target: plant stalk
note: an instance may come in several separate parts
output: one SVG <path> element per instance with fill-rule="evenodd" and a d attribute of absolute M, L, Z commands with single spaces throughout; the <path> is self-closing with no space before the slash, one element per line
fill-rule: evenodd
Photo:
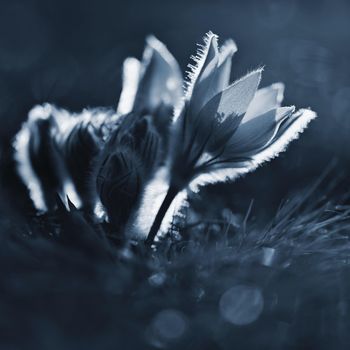
<path fill-rule="evenodd" d="M 174 199 L 179 192 L 179 190 L 177 186 L 173 186 L 171 185 L 168 190 L 166 195 L 158 211 L 145 242 L 146 245 L 148 246 L 152 244 L 159 230 L 165 215 Z"/>

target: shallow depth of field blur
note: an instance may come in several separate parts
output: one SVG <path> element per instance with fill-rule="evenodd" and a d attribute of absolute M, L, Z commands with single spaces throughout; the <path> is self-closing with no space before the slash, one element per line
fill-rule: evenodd
<path fill-rule="evenodd" d="M 343 262 L 348 260 L 350 248 L 339 243 L 348 234 L 346 193 L 350 186 L 350 2 L 343 0 L 306 1 L 302 0 L 176 0 L 128 0 L 71 1 L 65 0 L 12 0 L 0 2 L 0 230 L 3 247 L 1 272 L 6 278 L 6 285 L 0 280 L 0 287 L 6 295 L 0 302 L 0 347 L 14 349 L 28 340 L 27 349 L 94 349 L 200 348 L 205 349 L 258 348 L 296 348 L 303 342 L 306 348 L 315 347 L 319 335 L 323 346 L 346 346 L 345 333 L 350 321 L 349 267 L 337 268 L 332 273 L 323 265 L 332 263 L 339 253 Z M 69 252 L 29 241 L 21 242 L 26 252 L 8 249 L 4 238 L 10 232 L 17 232 L 19 237 L 32 229 L 19 222 L 31 206 L 23 186 L 15 175 L 11 154 L 11 141 L 33 105 L 46 102 L 77 112 L 86 107 L 117 107 L 121 85 L 122 61 L 129 56 L 141 57 L 147 34 L 153 34 L 163 42 L 177 59 L 183 72 L 201 37 L 210 29 L 223 39 L 233 38 L 239 47 L 232 64 L 233 80 L 258 66 L 265 65 L 261 88 L 279 80 L 285 83 L 285 104 L 312 108 L 320 116 L 281 156 L 234 183 L 209 186 L 193 199 L 193 207 L 201 218 L 213 221 L 224 218 L 230 224 L 214 227 L 227 235 L 237 219 L 241 223 L 253 202 L 247 221 L 253 221 L 247 251 L 236 250 L 227 252 L 224 242 L 205 246 L 209 253 L 186 245 L 183 260 L 175 254 L 173 267 L 168 248 L 153 261 L 123 257 L 121 265 L 110 267 L 79 256 L 72 257 Z M 255 251 L 254 238 L 261 239 L 260 225 L 265 228 L 274 216 L 281 202 L 289 199 L 300 200 L 331 163 L 329 176 L 316 188 L 321 194 L 306 206 L 306 215 L 281 224 L 288 235 L 288 243 L 281 242 L 273 228 L 266 229 L 275 238 Z M 330 237 L 330 246 L 314 237 L 303 238 L 301 227 L 319 227 L 323 222 L 330 232 L 342 233 L 341 239 Z M 278 262 L 266 263 L 269 254 L 278 246 Z M 278 269 L 291 261 L 296 264 L 287 272 Z M 339 217 L 329 219 L 327 212 L 340 209 Z M 315 248 L 318 253 L 305 263 L 309 252 Z M 339 176 L 341 183 L 332 187 L 328 185 Z M 332 200 L 332 208 L 325 204 L 325 194 Z M 293 203 L 283 215 L 294 210 Z M 310 267 L 311 281 L 305 266 Z M 319 265 L 312 271 L 312 262 Z M 208 229 L 205 225 L 200 228 L 207 233 Z M 298 239 L 292 243 L 296 231 Z M 310 241 L 317 243 L 310 248 Z"/>

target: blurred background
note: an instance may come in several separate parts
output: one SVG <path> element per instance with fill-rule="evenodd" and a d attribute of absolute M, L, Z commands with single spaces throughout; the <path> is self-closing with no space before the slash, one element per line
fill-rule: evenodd
<path fill-rule="evenodd" d="M 121 87 L 121 69 L 123 60 L 129 56 L 141 57 L 145 36 L 153 34 L 163 41 L 178 60 L 182 70 L 186 70 L 190 55 L 196 52 L 196 43 L 201 43 L 203 35 L 210 29 L 223 40 L 231 37 L 236 41 L 239 50 L 234 58 L 232 79 L 238 78 L 250 70 L 261 65 L 265 65 L 262 86 L 278 81 L 286 83 L 285 104 L 312 108 L 320 115 L 298 141 L 294 142 L 281 157 L 264 166 L 254 173 L 229 185 L 221 185 L 209 188 L 205 192 L 211 199 L 209 209 L 215 212 L 227 207 L 245 210 L 251 199 L 255 198 L 256 208 L 264 209 L 264 213 L 270 213 L 292 190 L 306 185 L 321 173 L 333 158 L 337 159 L 337 173 L 346 173 L 349 166 L 350 104 L 350 2 L 346 0 L 321 0 L 317 1 L 295 0 L 190 0 L 167 1 L 163 0 L 101 0 L 97 1 L 85 0 L 46 0 L 0 1 L 0 130 L 2 165 L 1 171 L 6 188 L 12 191 L 20 190 L 10 163 L 10 142 L 32 106 L 39 103 L 50 102 L 73 111 L 79 111 L 86 107 L 105 106 L 116 107 Z"/>

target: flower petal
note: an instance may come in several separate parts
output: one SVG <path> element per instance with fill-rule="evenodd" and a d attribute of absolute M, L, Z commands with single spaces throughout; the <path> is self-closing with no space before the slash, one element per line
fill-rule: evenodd
<path fill-rule="evenodd" d="M 281 138 L 283 138 L 289 135 L 291 131 L 289 131 L 299 127 L 303 127 L 303 121 L 308 119 L 306 118 L 315 118 L 317 114 L 310 110 L 306 109 L 301 109 L 288 118 L 285 119 L 281 122 L 279 127 L 274 137 L 271 141 L 268 146 L 269 146 L 273 143 L 278 141 Z M 305 125 L 304 128 L 306 127 Z"/>
<path fill-rule="evenodd" d="M 263 162 L 267 161 L 276 157 L 280 153 L 284 151 L 289 143 L 295 139 L 297 139 L 299 136 L 305 129 L 311 120 L 315 119 L 317 115 L 314 111 L 307 109 L 301 109 L 292 115 L 292 123 L 287 123 L 287 125 L 281 129 L 281 132 L 279 132 L 269 146 L 264 149 L 253 157 L 253 163 L 256 167 Z"/>
<path fill-rule="evenodd" d="M 282 132 L 277 134 L 272 142 L 265 148 L 256 154 L 249 160 L 238 163 L 228 164 L 230 163 L 222 164 L 212 168 L 210 173 L 203 174 L 197 177 L 190 185 L 191 190 L 197 191 L 199 187 L 207 184 L 233 180 L 243 175 L 253 171 L 259 166 L 265 162 L 269 161 L 278 156 L 281 152 L 285 151 L 289 143 L 295 139 L 297 139 L 307 126 L 309 122 L 317 117 L 317 114 L 311 110 L 307 109 L 301 109 L 292 115 L 288 120 L 291 119 L 293 123 L 288 123 L 288 126 L 282 128 Z"/>
<path fill-rule="evenodd" d="M 16 134 L 13 145 L 14 149 L 14 157 L 16 164 L 17 171 L 24 184 L 25 184 L 29 192 L 30 197 L 34 205 L 37 210 L 46 211 L 47 207 L 45 201 L 45 197 L 39 180 L 35 171 L 32 166 L 29 153 L 29 145 L 31 137 L 32 137 L 31 132 L 29 125 L 29 120 L 23 124 L 21 130 Z"/>
<path fill-rule="evenodd" d="M 178 104 L 182 95 L 182 77 L 180 69 L 177 62 L 168 50 L 165 45 L 153 36 L 149 36 L 146 41 L 146 47 L 143 56 L 139 84 L 135 100 L 134 109 L 140 111 L 145 110 L 152 111 L 163 104 L 173 106 Z"/>
<path fill-rule="evenodd" d="M 192 164 L 202 157 L 201 152 L 207 152 L 214 153 L 219 139 L 227 139 L 227 136 L 232 136 L 238 125 L 256 91 L 261 78 L 261 68 L 247 75 L 234 83 L 211 99 L 196 116 L 186 103 L 176 123 L 176 132 L 173 134 L 174 144 L 172 148 L 175 154 L 179 155 L 174 157 L 175 168 L 186 163 L 184 157 Z M 229 133 L 221 129 L 221 125 L 227 126 Z M 213 137 L 214 134 L 218 134 L 218 138 Z"/>
<path fill-rule="evenodd" d="M 258 86 L 260 82 L 262 73 L 262 69 L 258 69 L 246 75 L 242 78 L 232 84 L 219 94 L 212 99 L 220 98 L 220 102 L 218 106 L 217 113 L 221 115 L 230 115 L 234 114 L 240 116 L 245 113 L 256 92 Z"/>
<path fill-rule="evenodd" d="M 55 137 L 59 132 L 55 119 L 52 115 L 53 107 L 47 104 L 46 105 L 34 107 L 29 113 L 28 121 L 24 123 L 20 131 L 16 136 L 14 144 L 15 152 L 14 156 L 17 163 L 17 168 L 18 172 L 29 191 L 32 200 L 37 209 L 45 211 L 54 207 L 56 202 L 56 193 L 60 194 L 64 199 L 68 196 L 78 208 L 81 204 L 80 199 L 70 178 L 60 150 L 56 142 Z"/>
<path fill-rule="evenodd" d="M 235 113 L 227 114 L 217 112 L 220 106 L 221 100 L 222 102 L 223 93 L 219 93 L 206 104 L 199 113 L 192 124 L 191 132 L 188 138 L 189 140 L 194 139 L 197 145 L 196 147 L 212 154 L 218 153 L 222 148 L 230 139 L 235 132 L 241 121 L 241 117 Z"/>
<path fill-rule="evenodd" d="M 208 102 L 205 105 L 197 115 L 193 114 L 193 110 L 188 111 L 189 126 L 201 123 L 201 127 L 204 128 L 208 125 L 212 125 L 211 121 L 215 118 L 219 117 L 223 120 L 230 116 L 243 116 L 255 94 L 261 78 L 262 69 L 259 69 L 248 74 L 232 84 L 224 90 L 216 95 Z"/>
<path fill-rule="evenodd" d="M 77 191 L 85 206 L 89 206 L 91 200 L 90 196 L 91 188 L 89 179 L 91 172 L 93 161 L 101 149 L 101 140 L 95 135 L 95 130 L 90 122 L 79 121 L 71 130 L 67 135 L 62 143 L 59 145 L 67 167 L 71 176 Z"/>
<path fill-rule="evenodd" d="M 230 78 L 232 56 L 238 50 L 233 40 L 228 40 L 220 51 L 217 50 L 217 43 L 213 38 L 212 45 L 209 49 L 207 59 L 210 55 L 210 59 L 202 75 L 201 72 L 198 78 L 199 80 L 201 76 L 201 82 L 196 83 L 194 89 L 191 99 L 192 108 L 191 113 L 195 114 L 199 112 L 198 108 L 201 108 L 216 95 L 222 91 L 228 86 Z"/>
<path fill-rule="evenodd" d="M 193 115 L 197 114 L 209 100 L 213 96 L 218 92 L 213 83 L 213 78 L 219 62 L 219 54 L 217 36 L 209 31 L 204 40 L 205 44 L 194 59 L 198 65 L 194 69 L 190 85 L 187 91 L 187 97 L 190 101 L 190 108 Z"/>
<path fill-rule="evenodd" d="M 218 93 L 224 89 L 228 86 L 230 78 L 232 61 L 232 57 L 237 50 L 237 47 L 234 41 L 230 39 L 226 41 L 220 50 L 219 57 L 219 62 L 216 74 L 217 84 L 216 82 Z"/>
<path fill-rule="evenodd" d="M 118 114 L 126 114 L 131 112 L 133 107 L 138 87 L 140 76 L 140 71 L 141 63 L 135 58 L 130 57 L 125 60 L 123 64 L 122 74 L 123 84 L 121 93 L 118 104 L 117 111 Z"/>
<path fill-rule="evenodd" d="M 223 120 L 227 117 L 232 115 L 241 116 L 245 113 L 255 93 L 260 81 L 262 69 L 259 69 L 246 75 L 216 95 L 208 102 L 205 105 L 197 115 L 194 116 L 191 109 L 189 117 L 194 125 L 197 122 L 202 124 L 204 129 L 206 122 L 218 117 L 218 116 Z"/>
<path fill-rule="evenodd" d="M 242 121 L 244 123 L 270 110 L 275 108 L 280 107 L 281 103 L 283 99 L 284 89 L 284 83 L 276 83 L 266 87 L 258 90 L 251 103 L 249 106 L 247 111 Z"/>
<path fill-rule="evenodd" d="M 289 107 L 282 107 L 271 110 L 245 123 L 240 125 L 233 136 L 229 146 L 229 149 L 232 154 L 245 156 L 249 153 L 253 153 L 258 151 L 272 140 L 277 131 L 279 126 L 282 121 L 292 115 L 294 111 L 294 106 Z"/>

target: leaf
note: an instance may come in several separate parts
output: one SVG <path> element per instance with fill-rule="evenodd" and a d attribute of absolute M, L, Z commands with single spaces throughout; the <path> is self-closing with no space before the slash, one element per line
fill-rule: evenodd
<path fill-rule="evenodd" d="M 96 261 L 101 261 L 108 262 L 111 258 L 111 252 L 110 247 L 107 241 L 104 237 L 94 230 L 90 223 L 88 223 L 82 214 L 67 197 L 66 200 L 68 203 L 69 211 L 66 207 L 61 198 L 58 195 L 56 198 L 58 209 L 56 213 L 60 221 L 60 229 L 58 241 L 61 244 L 67 249 L 71 249 L 87 256 L 87 257 Z"/>

